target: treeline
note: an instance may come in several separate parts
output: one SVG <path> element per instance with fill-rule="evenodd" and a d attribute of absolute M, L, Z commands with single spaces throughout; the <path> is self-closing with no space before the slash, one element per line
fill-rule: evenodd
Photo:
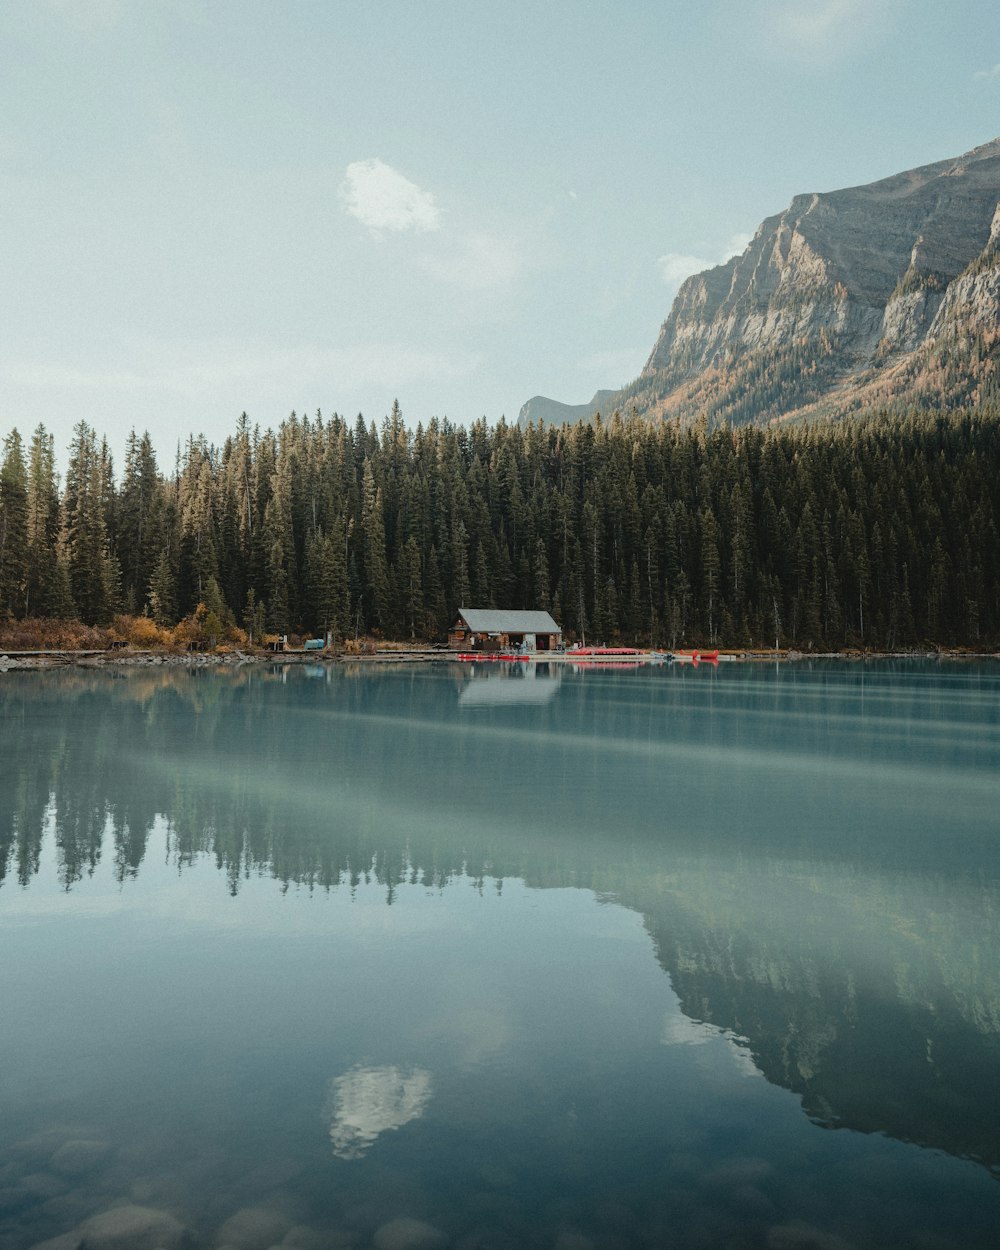
<path fill-rule="evenodd" d="M 0 614 L 7 617 L 72 617 L 99 624 L 117 612 L 144 613 L 167 627 L 199 609 L 214 623 L 240 625 L 258 639 L 264 632 L 331 632 L 336 637 L 441 638 L 463 605 L 549 609 L 570 636 L 670 645 L 703 644 L 891 649 L 916 644 L 992 646 L 1000 639 L 1000 419 L 975 412 L 862 417 L 813 427 L 717 428 L 623 418 L 557 429 L 476 423 L 467 429 L 436 420 L 410 431 L 396 405 L 381 425 L 291 415 L 276 432 L 255 429 L 244 415 L 221 449 L 192 437 L 169 474 L 160 469 L 148 435 L 131 434 L 119 482 L 106 444 L 85 421 L 76 426 L 61 488 L 50 434 L 40 425 L 26 447 L 15 429 L 5 438 L 0 473 Z"/>

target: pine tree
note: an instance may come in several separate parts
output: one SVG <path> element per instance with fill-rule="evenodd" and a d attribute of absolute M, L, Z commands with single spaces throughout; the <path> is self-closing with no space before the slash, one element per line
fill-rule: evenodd
<path fill-rule="evenodd" d="M 89 624 L 107 621 L 115 607 L 115 568 L 109 548 L 106 521 L 106 483 L 107 461 L 100 453 L 94 431 L 82 420 L 75 428 L 63 499 L 61 541 L 73 600 L 80 619 Z"/>
<path fill-rule="evenodd" d="M 197 604 L 204 601 L 209 580 L 218 576 L 214 519 L 215 487 L 213 469 L 208 450 L 203 443 L 192 440 L 188 450 L 188 458 L 181 478 L 179 495 L 180 513 L 180 538 L 178 584 L 181 611 L 191 612 Z"/>
<path fill-rule="evenodd" d="M 533 599 L 535 608 L 547 611 L 551 605 L 548 561 L 546 551 L 546 545 L 544 539 L 539 536 L 535 545 L 533 574 L 534 594 Z"/>
<path fill-rule="evenodd" d="M 423 630 L 424 618 L 424 604 L 420 550 L 415 538 L 411 536 L 405 544 L 402 555 L 402 584 L 404 619 L 412 641 Z"/>
<path fill-rule="evenodd" d="M 719 554 L 718 529 L 713 511 L 706 509 L 701 516 L 701 529 L 702 533 L 701 556 L 702 599 L 705 624 L 710 641 L 714 644 L 721 610 L 720 595 L 721 573 L 721 562 Z"/>
<path fill-rule="evenodd" d="M 22 441 L 15 428 L 4 440 L 4 453 L 0 473 L 0 619 L 6 616 L 23 616 L 26 606 L 28 579 L 28 488 Z"/>
<path fill-rule="evenodd" d="M 436 547 L 432 545 L 428 556 L 426 572 L 425 617 L 427 631 L 430 636 L 444 634 L 450 627 L 453 621 L 449 618 L 445 597 L 444 586 Z"/>
<path fill-rule="evenodd" d="M 127 440 L 124 474 L 117 509 L 117 551 L 122 573 L 122 596 L 125 609 L 131 613 L 140 612 L 145 606 L 162 536 L 159 531 L 160 484 L 155 455 L 148 431 L 139 438 L 133 429 Z"/>
<path fill-rule="evenodd" d="M 148 597 L 150 613 L 154 621 L 160 626 L 171 627 L 177 623 L 180 614 L 178 609 L 176 579 L 168 548 L 164 547 L 150 580 Z"/>
<path fill-rule="evenodd" d="M 66 567 L 60 565 L 57 552 L 60 508 L 55 469 L 54 441 L 40 423 L 34 432 L 30 445 L 27 490 L 27 561 L 28 565 L 24 615 L 29 616 L 71 616 L 73 612 Z"/>
<path fill-rule="evenodd" d="M 255 590 L 251 587 L 248 591 L 242 615 L 242 625 L 248 636 L 248 641 L 251 646 L 261 647 L 265 631 L 266 619 L 266 609 L 264 604 L 258 602 Z"/>
<path fill-rule="evenodd" d="M 366 619 L 369 627 L 383 629 L 388 625 L 390 594 L 385 535 L 382 491 L 376 486 L 372 461 L 366 457 L 363 468 L 361 530 L 364 566 L 368 592 Z"/>

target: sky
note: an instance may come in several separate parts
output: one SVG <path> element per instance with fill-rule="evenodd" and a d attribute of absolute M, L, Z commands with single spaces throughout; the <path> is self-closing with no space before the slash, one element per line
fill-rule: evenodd
<path fill-rule="evenodd" d="M 764 217 L 782 210 L 795 194 L 858 184 L 965 151 L 1000 134 L 1000 7 L 995 0 L 506 0 L 502 5 L 460 0 L 5 0 L 0 7 L 0 437 L 44 423 L 62 453 L 81 418 L 108 438 L 118 466 L 128 430 L 149 430 L 164 468 L 191 433 L 221 444 L 243 411 L 263 429 L 298 411 L 381 422 L 397 397 L 407 422 L 516 419 L 521 405 L 536 393 L 577 404 L 640 373 L 682 278 L 741 250 Z"/>

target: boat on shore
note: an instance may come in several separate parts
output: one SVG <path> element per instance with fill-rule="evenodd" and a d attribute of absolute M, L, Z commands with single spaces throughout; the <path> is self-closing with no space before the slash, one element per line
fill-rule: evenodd
<path fill-rule="evenodd" d="M 577 647 L 569 649 L 563 654 L 563 658 L 581 665 L 602 665 L 629 666 L 641 664 L 690 663 L 695 666 L 701 663 L 708 663 L 717 667 L 719 660 L 719 650 L 662 651 L 620 647 Z"/>
<path fill-rule="evenodd" d="M 631 668 L 646 664 L 671 663 L 674 657 L 671 653 L 625 647 L 579 646 L 567 650 L 563 657 L 579 668 L 599 667 Z"/>
<path fill-rule="evenodd" d="M 515 652 L 511 651 L 476 652 L 458 652 L 456 658 L 463 662 L 492 663 L 500 662 L 571 663 L 578 667 L 635 667 L 646 664 L 690 663 L 696 666 L 703 662 L 715 665 L 719 662 L 719 650 L 706 651 L 692 650 L 678 652 L 624 647 L 579 646 L 562 651 Z"/>
<path fill-rule="evenodd" d="M 497 652 L 468 652 L 458 654 L 456 658 L 460 661 L 467 662 L 527 662 L 537 657 L 533 654 L 523 653 Z"/>

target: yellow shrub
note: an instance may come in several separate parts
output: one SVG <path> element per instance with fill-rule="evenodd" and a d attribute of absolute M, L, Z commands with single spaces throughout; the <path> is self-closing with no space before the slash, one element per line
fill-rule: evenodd
<path fill-rule="evenodd" d="M 170 631 L 160 627 L 148 616 L 115 615 L 111 633 L 121 640 L 138 649 L 152 649 L 171 645 L 172 639 Z"/>

